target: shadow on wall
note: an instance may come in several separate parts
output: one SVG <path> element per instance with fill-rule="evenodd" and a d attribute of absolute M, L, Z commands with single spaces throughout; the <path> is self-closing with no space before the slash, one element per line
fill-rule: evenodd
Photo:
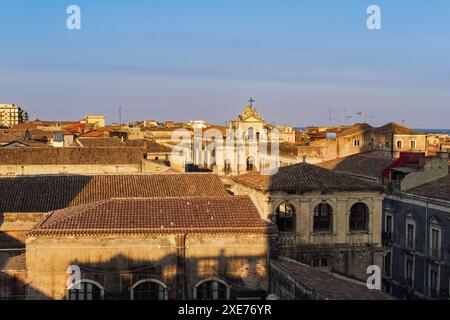
<path fill-rule="evenodd" d="M 218 256 L 208 256 L 196 258 L 185 258 L 183 252 L 167 255 L 160 259 L 143 261 L 133 260 L 122 254 L 115 256 L 107 262 L 99 263 L 86 263 L 75 260 L 69 264 L 79 266 L 81 272 L 80 281 L 74 283 L 80 285 L 70 290 L 65 289 L 65 284 L 54 279 L 62 279 L 63 273 L 43 275 L 45 279 L 39 279 L 40 284 L 44 282 L 49 286 L 59 286 L 45 289 L 61 293 L 61 297 L 51 297 L 55 299 L 85 300 L 89 299 L 122 300 L 162 300 L 171 299 L 184 300 L 199 299 L 210 300 L 217 299 L 221 300 L 243 298 L 250 298 L 263 299 L 267 296 L 268 284 L 268 266 L 267 257 L 261 256 L 237 256 L 227 257 L 223 249 Z M 44 296 L 30 296 L 38 299 L 51 299 Z M 70 275 L 65 273 L 66 280 Z"/>
<path fill-rule="evenodd" d="M 39 297 L 48 298 L 43 293 L 36 290 L 32 287 L 32 283 L 29 282 L 27 278 L 25 255 L 25 249 L 22 250 L 18 249 L 10 249 L 13 248 L 21 248 L 17 245 L 23 246 L 23 243 L 4 232 L 0 232 L 0 300 L 24 300 L 31 297 Z"/>

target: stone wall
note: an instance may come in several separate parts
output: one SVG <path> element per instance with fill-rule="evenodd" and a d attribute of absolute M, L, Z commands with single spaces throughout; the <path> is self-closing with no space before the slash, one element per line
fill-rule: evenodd
<path fill-rule="evenodd" d="M 168 299 L 192 299 L 194 286 L 200 281 L 213 277 L 222 279 L 231 285 L 233 294 L 238 294 L 233 290 L 242 287 L 252 290 L 267 291 L 267 238 L 262 235 L 185 236 L 167 235 L 165 236 L 126 238 L 28 238 L 27 243 L 27 269 L 29 278 L 32 282 L 30 299 L 64 299 L 66 294 L 67 269 L 69 265 L 77 265 L 81 267 L 83 277 L 99 282 L 105 288 L 105 299 L 129 299 L 131 286 L 139 280 L 151 278 L 163 282 L 168 288 Z"/>
<path fill-rule="evenodd" d="M 328 269 L 356 279 L 366 279 L 366 268 L 371 264 L 380 264 L 373 249 L 381 247 L 382 219 L 382 208 L 383 194 L 371 192 L 339 192 L 323 194 L 319 192 L 306 193 L 301 195 L 289 194 L 282 192 L 266 193 L 235 183 L 229 189 L 237 195 L 246 194 L 250 196 L 263 218 L 275 221 L 275 214 L 277 207 L 286 201 L 294 206 L 296 213 L 296 232 L 280 232 L 277 249 L 278 255 L 290 257 L 308 264 L 312 265 L 314 259 L 329 258 Z M 364 202 L 369 209 L 369 225 L 368 232 L 350 232 L 349 227 L 350 208 L 357 202 Z M 322 233 L 315 233 L 313 228 L 314 214 L 314 208 L 323 201 L 331 205 L 333 212 L 332 232 Z"/>
<path fill-rule="evenodd" d="M 167 168 L 167 167 L 160 163 L 149 160 L 142 160 L 142 163 L 136 164 L 81 164 L 59 165 L 0 165 L 0 176 L 40 175 L 69 174 L 101 174 L 146 173 L 156 173 Z"/>

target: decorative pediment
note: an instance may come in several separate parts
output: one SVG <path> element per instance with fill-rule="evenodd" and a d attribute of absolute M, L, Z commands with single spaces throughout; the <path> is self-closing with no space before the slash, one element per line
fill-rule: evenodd
<path fill-rule="evenodd" d="M 429 224 L 438 225 L 442 225 L 442 223 L 437 217 L 433 216 L 432 217 L 428 219 Z"/>
<path fill-rule="evenodd" d="M 416 214 L 412 212 L 407 212 L 406 214 L 405 212 L 405 217 L 413 219 L 416 219 Z"/>
<path fill-rule="evenodd" d="M 254 121 L 252 122 L 259 121 L 264 121 L 264 120 L 254 107 L 248 106 L 247 106 L 245 110 L 240 114 L 238 120 L 241 121 Z"/>
<path fill-rule="evenodd" d="M 391 212 L 395 211 L 394 206 L 393 208 L 390 204 L 386 204 L 384 207 L 385 210 L 387 211 L 391 211 Z"/>

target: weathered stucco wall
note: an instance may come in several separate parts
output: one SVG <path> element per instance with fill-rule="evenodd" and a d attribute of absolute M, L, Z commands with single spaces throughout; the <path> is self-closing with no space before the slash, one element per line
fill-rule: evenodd
<path fill-rule="evenodd" d="M 120 238 L 28 238 L 26 256 L 28 276 L 32 284 L 29 291 L 31 299 L 64 299 L 66 294 L 67 269 L 69 265 L 80 265 L 83 276 L 100 283 L 105 289 L 105 299 L 124 299 L 129 298 L 131 286 L 139 280 L 150 278 L 163 282 L 169 289 L 169 300 L 179 297 L 192 298 L 194 286 L 201 280 L 211 277 L 226 279 L 233 289 L 233 283 L 250 289 L 267 291 L 267 250 L 266 237 L 262 235 L 186 236 L 167 235 L 158 237 Z"/>
<path fill-rule="evenodd" d="M 103 174 L 126 173 L 152 173 L 161 171 L 168 168 L 163 165 L 149 160 L 143 160 L 141 164 L 95 164 L 73 165 L 0 165 L 0 176 L 40 175 L 67 174 Z"/>

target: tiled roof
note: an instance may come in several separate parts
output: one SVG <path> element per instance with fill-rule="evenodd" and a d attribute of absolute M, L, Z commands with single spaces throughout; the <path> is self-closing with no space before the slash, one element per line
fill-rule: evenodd
<path fill-rule="evenodd" d="M 380 134 L 387 134 L 385 133 L 392 134 L 417 134 L 419 133 L 409 128 L 403 126 L 399 124 L 391 122 L 381 127 L 375 128 L 371 131 L 374 133 Z"/>
<path fill-rule="evenodd" d="M 0 271 L 25 271 L 26 269 L 26 256 L 24 252 L 18 251 L 1 251 L 0 254 Z"/>
<path fill-rule="evenodd" d="M 143 174 L 141 175 L 104 175 L 82 176 L 44 176 L 22 177 L 8 177 L 0 178 L 0 212 L 46 212 L 113 198 L 140 197 L 188 197 L 211 196 L 224 196 L 228 195 L 219 177 L 212 174 Z"/>
<path fill-rule="evenodd" d="M 343 278 L 328 272 L 322 271 L 296 262 L 284 260 L 271 260 L 271 265 L 282 270 L 285 273 L 294 278 L 297 283 L 302 289 L 313 293 L 313 296 L 318 300 L 392 300 L 392 297 L 378 290 L 369 290 L 364 283 L 359 283 L 355 281 Z"/>
<path fill-rule="evenodd" d="M 68 165 L 97 164 L 140 164 L 144 158 L 142 148 L 0 148 L 0 165 Z"/>
<path fill-rule="evenodd" d="M 315 165 L 320 167 L 338 172 L 346 173 L 363 177 L 374 178 L 382 178 L 383 174 L 383 170 L 393 164 L 396 160 L 396 159 L 380 157 L 369 154 L 359 154 L 323 162 Z"/>
<path fill-rule="evenodd" d="M 20 141 L 13 141 L 6 144 L 1 147 L 7 147 L 14 144 L 19 144 L 23 147 L 43 148 L 50 148 L 52 147 L 44 142 L 37 140 L 30 140 L 26 141 L 22 140 Z"/>
<path fill-rule="evenodd" d="M 0 129 L 0 143 L 7 143 L 20 140 L 23 140 L 26 134 L 27 129 Z M 39 140 L 43 142 L 50 141 L 53 136 L 54 131 L 49 131 L 37 129 L 30 129 L 29 132 L 31 139 L 35 140 Z"/>
<path fill-rule="evenodd" d="M 430 197 L 450 201 L 450 175 L 437 180 L 420 186 L 407 191 L 408 193 L 415 194 L 421 196 Z"/>
<path fill-rule="evenodd" d="M 147 152 L 150 153 L 168 153 L 172 152 L 172 148 L 161 144 L 151 140 L 146 140 L 147 144 Z"/>
<path fill-rule="evenodd" d="M 82 134 L 80 137 L 87 137 L 98 138 L 107 137 L 109 136 L 108 132 L 107 132 L 103 130 L 94 130 Z"/>
<path fill-rule="evenodd" d="M 273 175 L 262 175 L 257 172 L 251 172 L 231 179 L 234 181 L 261 191 L 283 191 L 304 192 L 319 191 L 323 192 L 344 191 L 381 191 L 384 189 L 375 183 L 367 182 L 361 179 L 353 177 L 349 175 L 338 173 L 306 163 L 301 163 L 279 168 L 278 172 Z"/>
<path fill-rule="evenodd" d="M 94 148 L 115 147 L 125 147 L 125 143 L 120 139 L 116 138 L 108 138 L 100 137 L 102 138 L 92 137 L 79 137 L 77 139 L 79 143 L 82 147 L 89 148 Z"/>
<path fill-rule="evenodd" d="M 343 136 L 353 134 L 359 132 L 363 132 L 373 128 L 373 127 L 366 123 L 357 123 L 346 129 L 338 133 L 339 136 Z"/>
<path fill-rule="evenodd" d="M 261 219 L 258 211 L 248 196 L 241 196 L 231 197 L 226 197 L 174 198 L 132 199 L 113 199 L 97 202 L 82 206 L 65 209 L 53 212 L 48 218 L 30 232 L 28 236 L 87 236 L 110 235 L 149 235 L 175 233 L 179 234 L 200 233 L 268 233 L 269 224 Z"/>

